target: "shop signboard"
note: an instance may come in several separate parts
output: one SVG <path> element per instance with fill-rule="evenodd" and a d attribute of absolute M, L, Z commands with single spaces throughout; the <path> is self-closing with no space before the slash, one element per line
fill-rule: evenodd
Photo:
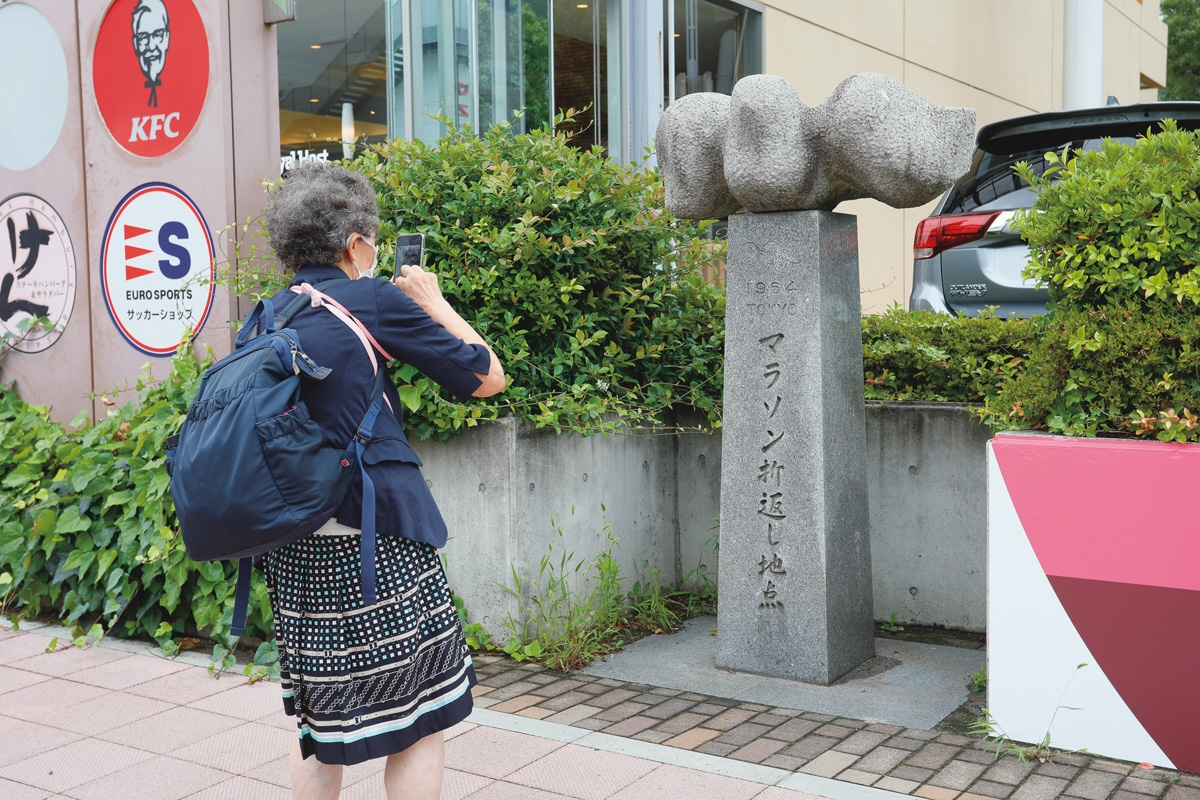
<path fill-rule="evenodd" d="M 0 251 L 0 328 L 17 340 L 14 348 L 20 353 L 38 353 L 47 349 L 59 340 L 65 330 L 74 307 L 76 288 L 76 263 L 74 249 L 65 223 L 56 210 L 42 198 L 29 194 L 19 194 L 5 199 L 0 205 Z"/>
<path fill-rule="evenodd" d="M 93 63 L 93 83 L 98 106 L 108 131 L 122 148 L 138 156 L 157 157 L 171 152 L 185 140 L 198 121 L 209 87 L 209 46 L 202 18 L 191 0 L 116 0 L 109 8 L 99 29 Z"/>
<path fill-rule="evenodd" d="M 212 235 L 197 205 L 180 189 L 167 183 L 149 183 L 136 187 L 117 205 L 106 227 L 101 252 L 100 272 L 105 305 L 112 320 L 128 344 L 151 356 L 171 356 L 189 334 L 202 328 L 213 305 L 214 251 Z"/>

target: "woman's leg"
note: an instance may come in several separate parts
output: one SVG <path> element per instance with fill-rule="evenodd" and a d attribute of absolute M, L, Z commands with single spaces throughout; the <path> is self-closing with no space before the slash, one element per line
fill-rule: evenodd
<path fill-rule="evenodd" d="M 298 737 L 294 742 L 290 757 L 290 773 L 292 785 L 292 795 L 294 800 L 337 800 L 340 792 L 343 768 L 340 764 L 325 764 L 318 761 L 315 756 L 306 759 L 302 756 Z"/>
<path fill-rule="evenodd" d="M 440 731 L 420 739 L 406 749 L 388 757 L 384 777 L 387 800 L 440 800 L 444 763 L 444 735 Z"/>

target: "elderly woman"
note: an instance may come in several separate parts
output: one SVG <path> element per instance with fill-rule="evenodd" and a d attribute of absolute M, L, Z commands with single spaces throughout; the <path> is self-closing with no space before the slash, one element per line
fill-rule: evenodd
<path fill-rule="evenodd" d="M 469 715 L 475 674 L 436 549 L 445 544 L 448 533 L 402 429 L 400 400 L 391 381 L 386 382 L 384 407 L 363 458 L 376 495 L 376 603 L 366 605 L 360 575 L 363 482 L 358 478 L 334 518 L 309 537 L 269 553 L 263 561 L 278 640 L 285 711 L 297 717 L 298 735 L 291 754 L 292 797 L 315 800 L 339 796 L 343 766 L 386 756 L 385 783 L 388 798 L 439 798 L 444 760 L 443 731 Z M 314 285 L 364 324 L 382 351 L 416 368 L 458 397 L 494 395 L 506 386 L 502 368 L 489 346 L 442 298 L 436 277 L 415 265 L 403 265 L 392 282 L 373 277 L 378 257 L 379 218 L 375 195 L 364 177 L 339 166 L 311 162 L 294 169 L 268 199 L 264 214 L 271 245 L 280 264 L 293 274 L 291 286 Z M 291 322 L 309 356 L 334 371 L 326 380 L 305 383 L 301 397 L 330 442 L 351 442 L 368 406 L 374 378 L 372 360 L 355 331 L 326 309 L 306 306 Z M 287 290 L 276 297 L 276 307 L 294 295 Z"/>

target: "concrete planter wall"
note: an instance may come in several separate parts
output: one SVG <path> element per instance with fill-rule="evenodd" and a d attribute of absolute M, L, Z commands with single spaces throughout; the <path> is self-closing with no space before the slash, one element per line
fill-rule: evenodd
<path fill-rule="evenodd" d="M 1195 735 L 1194 710 L 1200 706 L 1200 688 L 1193 675 L 1200 648 L 1195 629 L 1200 613 L 1200 530 L 1193 507 L 1195 487 L 1200 483 L 1200 446 L 1133 441 L 1091 440 L 1027 434 L 1002 434 L 988 446 L 989 514 L 989 703 L 999 725 L 1016 740 L 1041 741 L 1048 731 L 1055 747 L 1086 749 L 1106 756 L 1193 771 L 1200 770 L 1200 738 Z"/>
<path fill-rule="evenodd" d="M 564 547 L 585 563 L 605 547 L 605 524 L 620 542 L 615 551 L 628 585 L 649 566 L 659 571 L 665 584 L 678 585 L 695 569 L 716 580 L 715 525 L 719 516 L 721 433 L 669 435 L 631 434 L 606 438 L 557 435 L 511 419 L 470 431 L 448 443 L 415 442 L 425 474 L 450 529 L 452 538 L 444 551 L 451 585 L 492 635 L 501 635 L 505 618 L 520 615 L 517 601 L 497 584 L 512 584 L 512 570 L 534 576 L 549 545 Z M 884 621 L 896 612 L 899 620 L 983 631 L 986 624 L 985 552 L 985 446 L 990 432 L 972 420 L 962 404 L 900 404 L 867 406 L 866 426 L 875 616 Z"/>
<path fill-rule="evenodd" d="M 535 576 L 549 545 L 572 554 L 585 564 L 606 547 L 606 525 L 620 544 L 614 550 L 628 586 L 649 567 L 660 571 L 663 583 L 676 586 L 687 572 L 702 564 L 715 575 L 715 557 L 710 542 L 719 504 L 720 437 L 701 434 L 669 435 L 631 434 L 606 438 L 557 435 L 510 418 L 463 434 L 449 443 L 417 442 L 413 445 L 424 462 L 423 471 L 451 532 L 445 551 L 448 579 L 471 613 L 494 636 L 501 635 L 506 617 L 519 615 L 518 602 L 497 583 L 512 585 L 513 570 L 524 576 Z"/>
<path fill-rule="evenodd" d="M 896 403 L 867 405 L 866 430 L 875 619 L 886 620 L 895 612 L 899 621 L 983 632 L 986 627 L 986 445 L 992 431 L 971 417 L 968 405 L 945 403 Z"/>

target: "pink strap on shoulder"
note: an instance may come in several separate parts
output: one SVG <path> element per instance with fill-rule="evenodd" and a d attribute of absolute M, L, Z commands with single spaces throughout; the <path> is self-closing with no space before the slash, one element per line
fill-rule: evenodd
<path fill-rule="evenodd" d="M 355 331 L 356 334 L 367 350 L 373 364 L 377 362 L 371 349 L 372 345 L 389 362 L 395 360 L 375 339 L 365 325 L 333 298 L 317 290 L 308 283 L 304 283 L 299 286 L 290 287 L 293 292 L 310 296 L 313 307 L 325 307 Z"/>

